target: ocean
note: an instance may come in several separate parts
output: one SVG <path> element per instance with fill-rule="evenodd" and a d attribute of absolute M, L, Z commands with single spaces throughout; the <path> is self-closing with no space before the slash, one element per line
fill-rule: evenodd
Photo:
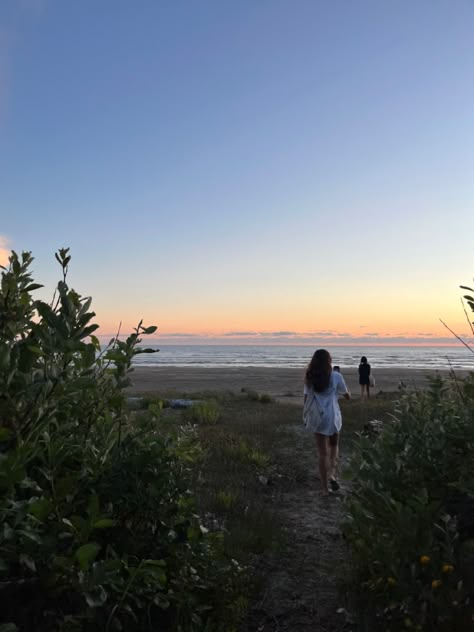
<path fill-rule="evenodd" d="M 308 363 L 316 347 L 308 345 L 240 345 L 197 344 L 193 345 L 143 345 L 150 348 L 159 349 L 159 353 L 151 354 L 140 354 L 134 358 L 134 365 L 145 366 L 206 367 L 211 368 L 236 367 L 302 368 Z M 346 368 L 358 366 L 362 355 L 366 355 L 372 367 L 387 368 L 439 369 L 463 369 L 474 370 L 474 354 L 460 344 L 440 347 L 429 346 L 326 346 L 333 358 L 333 364 Z"/>

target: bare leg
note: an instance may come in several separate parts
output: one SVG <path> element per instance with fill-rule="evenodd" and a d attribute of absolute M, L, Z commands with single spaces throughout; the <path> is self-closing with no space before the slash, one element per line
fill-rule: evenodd
<path fill-rule="evenodd" d="M 326 496 L 328 495 L 328 452 L 327 447 L 328 441 L 326 436 L 318 433 L 316 433 L 316 439 L 318 454 L 318 461 L 320 478 L 321 488 L 321 495 Z"/>
<path fill-rule="evenodd" d="M 329 437 L 329 463 L 328 474 L 329 480 L 336 480 L 336 473 L 338 461 L 339 449 L 339 434 L 337 433 Z"/>
<path fill-rule="evenodd" d="M 367 398 L 370 399 L 370 385 L 366 385 L 367 394 Z"/>
<path fill-rule="evenodd" d="M 365 392 L 365 388 L 364 385 L 361 385 L 361 397 L 363 400 Z"/>

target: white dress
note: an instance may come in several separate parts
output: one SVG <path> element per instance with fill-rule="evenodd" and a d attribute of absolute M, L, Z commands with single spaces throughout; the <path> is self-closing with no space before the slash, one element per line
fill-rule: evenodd
<path fill-rule="evenodd" d="M 306 428 L 308 431 L 330 436 L 336 433 L 339 433 L 342 425 L 342 417 L 338 401 L 338 398 L 348 392 L 344 379 L 340 373 L 332 371 L 328 388 L 323 392 L 316 393 L 312 388 L 304 384 L 304 394 L 310 397 L 315 397 L 317 401 L 320 413 L 317 425 L 306 424 Z"/>

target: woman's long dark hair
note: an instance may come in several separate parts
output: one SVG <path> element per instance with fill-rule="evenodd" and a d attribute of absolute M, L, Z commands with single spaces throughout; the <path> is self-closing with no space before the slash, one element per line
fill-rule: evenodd
<path fill-rule="evenodd" d="M 315 351 L 306 371 L 305 381 L 307 385 L 313 387 L 314 391 L 319 392 L 325 391 L 329 386 L 332 369 L 331 362 L 331 357 L 328 351 L 324 349 L 319 349 Z"/>

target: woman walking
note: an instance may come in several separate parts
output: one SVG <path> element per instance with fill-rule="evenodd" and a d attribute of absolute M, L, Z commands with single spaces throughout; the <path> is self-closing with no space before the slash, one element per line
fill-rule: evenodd
<path fill-rule="evenodd" d="M 371 367 L 367 360 L 367 356 L 362 356 L 360 361 L 359 370 L 358 368 L 359 376 L 359 383 L 361 387 L 361 397 L 363 398 L 365 394 L 369 400 L 370 396 L 370 379 Z"/>
<path fill-rule="evenodd" d="M 342 416 L 337 398 L 343 396 L 346 400 L 351 398 L 341 373 L 332 370 L 331 357 L 327 350 L 319 349 L 314 354 L 307 368 L 304 383 L 304 421 L 307 429 L 315 434 L 318 458 L 321 488 L 321 495 L 329 496 L 328 484 L 333 492 L 340 488 L 336 476 L 336 470 L 338 457 L 339 435 L 342 424 Z"/>

